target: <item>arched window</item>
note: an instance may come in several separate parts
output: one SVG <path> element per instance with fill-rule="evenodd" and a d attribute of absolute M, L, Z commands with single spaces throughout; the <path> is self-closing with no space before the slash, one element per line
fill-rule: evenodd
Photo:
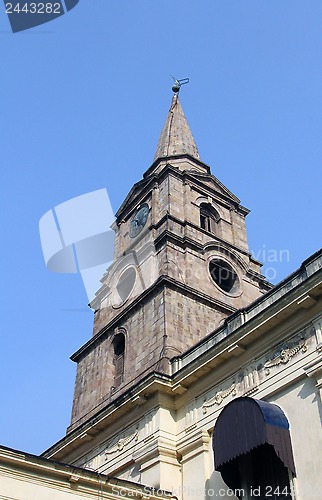
<path fill-rule="evenodd" d="M 200 206 L 200 227 L 205 230 L 209 232 L 216 233 L 217 223 L 218 217 L 216 213 L 210 204 L 204 203 L 203 202 Z"/>
<path fill-rule="evenodd" d="M 125 335 L 122 333 L 118 333 L 114 338 L 113 342 L 114 352 L 114 364 L 115 368 L 114 375 L 114 387 L 118 387 L 123 381 L 124 371 L 124 366 L 125 344 Z"/>

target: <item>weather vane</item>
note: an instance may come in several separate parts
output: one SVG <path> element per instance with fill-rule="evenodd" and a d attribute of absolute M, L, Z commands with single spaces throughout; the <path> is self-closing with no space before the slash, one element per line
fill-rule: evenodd
<path fill-rule="evenodd" d="M 172 76 L 172 77 L 174 81 L 174 85 L 172 87 L 172 91 L 177 94 L 179 91 L 182 85 L 189 83 L 189 78 L 179 79 L 177 79 Z"/>

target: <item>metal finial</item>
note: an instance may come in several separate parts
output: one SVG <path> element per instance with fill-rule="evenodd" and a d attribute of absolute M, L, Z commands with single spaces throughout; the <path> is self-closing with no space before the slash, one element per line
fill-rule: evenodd
<path fill-rule="evenodd" d="M 172 91 L 177 94 L 179 91 L 182 85 L 189 83 L 189 78 L 179 79 L 177 79 L 172 76 L 172 77 L 174 81 L 174 85 L 172 87 Z"/>

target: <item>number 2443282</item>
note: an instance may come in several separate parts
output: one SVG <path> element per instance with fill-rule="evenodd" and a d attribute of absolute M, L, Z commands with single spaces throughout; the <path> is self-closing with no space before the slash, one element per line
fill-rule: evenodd
<path fill-rule="evenodd" d="M 62 14 L 63 12 L 61 9 L 61 4 L 57 2 L 55 3 L 49 2 L 45 3 L 41 2 L 34 2 L 29 4 L 17 2 L 18 3 L 13 3 L 8 2 L 6 5 L 6 14 L 12 14 L 16 13 L 20 14 Z"/>

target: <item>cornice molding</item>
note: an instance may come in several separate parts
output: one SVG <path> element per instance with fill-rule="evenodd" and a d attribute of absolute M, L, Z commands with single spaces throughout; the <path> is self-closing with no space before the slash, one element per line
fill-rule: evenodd
<path fill-rule="evenodd" d="M 234 359 L 238 356 L 243 355 L 243 364 L 247 359 L 247 347 L 255 343 L 260 337 L 263 342 L 261 352 L 268 347 L 265 334 L 272 329 L 272 320 L 274 325 L 279 324 L 283 330 L 278 336 L 280 345 L 284 346 L 283 339 L 290 335 L 290 330 L 285 322 L 287 318 L 293 318 L 296 322 L 295 313 L 299 312 L 304 323 L 308 314 L 306 305 L 301 300 L 301 296 L 311 295 L 316 299 L 322 295 L 322 270 L 317 262 L 322 260 L 322 251 L 305 262 L 316 271 L 308 276 L 304 273 L 302 268 L 265 295 L 243 310 L 238 311 L 226 320 L 224 327 L 218 329 L 183 354 L 172 359 L 173 375 L 167 375 L 156 372 L 147 375 L 118 398 L 109 404 L 94 416 L 89 419 L 44 453 L 44 457 L 64 457 L 81 442 L 84 436 L 99 432 L 132 409 L 137 407 L 137 398 L 141 396 L 148 400 L 156 393 L 172 396 L 181 395 L 191 384 L 211 371 L 213 372 L 215 367 Z M 308 326 L 312 324 L 312 314 L 319 320 L 321 313 L 319 303 L 315 299 Z M 320 360 L 315 366 L 307 365 L 306 371 L 309 376 L 314 374 L 320 375 Z M 296 348 L 291 357 L 289 352 L 288 361 L 280 364 L 286 369 L 294 363 L 292 359 L 300 352 Z M 298 343 L 299 350 L 303 349 L 304 344 L 301 339 L 300 331 Z M 253 386 L 249 383 L 243 386 L 243 391 L 251 390 Z M 279 356 L 284 347 L 277 347 Z M 274 358 L 274 354 L 265 360 L 269 362 Z M 271 344 L 276 337 L 270 339 Z M 287 348 L 294 348 L 291 344 Z"/>
<path fill-rule="evenodd" d="M 237 310 L 224 302 L 214 298 L 177 280 L 166 275 L 161 275 L 150 287 L 143 292 L 130 303 L 116 316 L 93 337 L 87 342 L 69 358 L 73 361 L 77 361 L 90 349 L 94 347 L 108 335 L 111 330 L 118 326 L 129 313 L 131 311 L 143 303 L 150 299 L 150 294 L 155 292 L 156 289 L 161 289 L 167 287 L 181 291 L 182 294 L 191 296 L 200 301 L 215 309 L 218 309 L 226 313 L 231 314 Z"/>

